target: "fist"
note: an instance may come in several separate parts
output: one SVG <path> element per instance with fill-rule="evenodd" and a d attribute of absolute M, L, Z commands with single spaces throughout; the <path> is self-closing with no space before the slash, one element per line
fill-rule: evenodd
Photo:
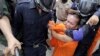
<path fill-rule="evenodd" d="M 88 20 L 86 24 L 90 24 L 91 26 L 96 25 L 97 25 L 99 21 L 99 17 L 95 15 L 91 16 L 93 17 L 89 17 L 91 18 Z"/>

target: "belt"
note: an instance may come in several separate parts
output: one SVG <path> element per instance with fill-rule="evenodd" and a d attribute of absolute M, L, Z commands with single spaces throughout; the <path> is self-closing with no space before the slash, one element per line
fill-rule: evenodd
<path fill-rule="evenodd" d="M 35 43 L 31 44 L 27 44 L 25 43 L 21 46 L 26 47 L 31 47 L 36 48 L 42 45 L 46 45 L 45 46 L 48 44 L 44 43 L 37 43 L 33 44 Z"/>

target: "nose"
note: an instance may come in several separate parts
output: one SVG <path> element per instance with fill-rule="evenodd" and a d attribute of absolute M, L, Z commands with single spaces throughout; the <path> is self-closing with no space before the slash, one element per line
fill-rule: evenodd
<path fill-rule="evenodd" d="M 66 25 L 69 26 L 70 26 L 70 23 L 67 22 Z"/>
<path fill-rule="evenodd" d="M 70 28 L 70 24 L 68 23 L 66 23 L 66 27 L 69 29 Z"/>

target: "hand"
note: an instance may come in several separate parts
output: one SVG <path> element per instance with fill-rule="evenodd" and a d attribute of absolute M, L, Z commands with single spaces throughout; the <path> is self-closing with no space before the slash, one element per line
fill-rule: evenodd
<path fill-rule="evenodd" d="M 54 25 L 55 27 L 55 22 L 53 21 L 49 21 L 48 26 L 50 30 L 51 30 Z"/>
<path fill-rule="evenodd" d="M 99 17 L 95 15 L 91 16 L 93 17 L 89 17 L 91 18 L 88 20 L 86 24 L 90 24 L 91 26 L 96 25 L 97 25 L 99 21 Z"/>
<path fill-rule="evenodd" d="M 14 51 L 16 47 L 19 49 L 21 49 L 21 44 L 18 40 L 14 38 L 10 38 L 8 41 L 8 47 L 5 49 L 4 54 L 5 55 L 10 53 L 12 55 L 16 54 L 15 53 L 15 51 Z"/>

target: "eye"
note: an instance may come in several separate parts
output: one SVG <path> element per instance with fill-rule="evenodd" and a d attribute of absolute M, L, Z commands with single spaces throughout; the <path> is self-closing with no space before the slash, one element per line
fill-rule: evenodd
<path fill-rule="evenodd" d="M 72 25 L 74 25 L 72 22 L 68 21 L 66 21 Z"/>

